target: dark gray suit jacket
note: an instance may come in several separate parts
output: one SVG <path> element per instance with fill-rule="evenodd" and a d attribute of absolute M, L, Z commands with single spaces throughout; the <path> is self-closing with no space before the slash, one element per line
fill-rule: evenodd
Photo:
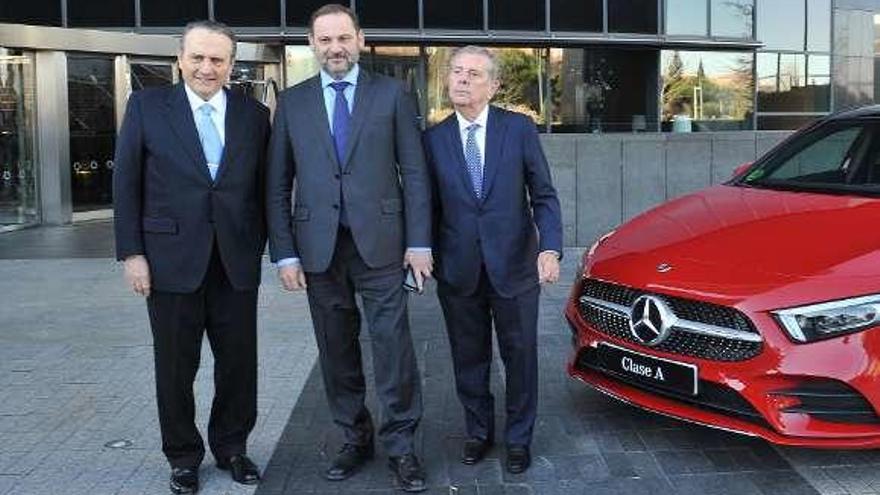
<path fill-rule="evenodd" d="M 255 290 L 260 282 L 261 257 L 265 245 L 264 188 L 264 167 L 269 129 L 269 110 L 254 100 L 236 92 L 226 91 L 225 145 L 216 180 L 211 180 L 183 83 L 173 86 L 147 89 L 133 93 L 129 100 L 125 117 L 117 139 L 113 185 L 116 251 L 120 260 L 135 254 L 145 254 L 150 266 L 153 288 L 163 291 L 184 293 L 196 290 L 203 281 L 216 239 L 226 273 L 233 286 L 240 290 Z"/>
<path fill-rule="evenodd" d="M 340 217 L 340 207 L 343 200 L 350 229 L 359 253 L 368 266 L 375 268 L 402 261 L 405 247 L 430 247 L 430 187 L 413 100 L 400 81 L 381 75 L 370 74 L 361 68 L 356 89 L 348 144 L 341 165 L 337 160 L 331 135 L 319 75 L 282 92 L 279 97 L 270 144 L 267 177 L 267 216 L 269 224 L 269 244 L 272 261 L 299 256 L 305 272 L 326 272 L 333 256 Z M 291 208 L 291 191 L 296 198 Z"/>

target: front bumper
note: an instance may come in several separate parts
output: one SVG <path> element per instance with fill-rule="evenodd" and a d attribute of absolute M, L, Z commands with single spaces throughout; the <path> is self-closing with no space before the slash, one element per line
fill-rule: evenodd
<path fill-rule="evenodd" d="M 720 362 L 664 353 L 648 347 L 635 345 L 598 331 L 580 317 L 576 302 L 572 298 L 566 308 L 565 315 L 572 332 L 573 351 L 568 362 L 568 373 L 609 396 L 644 409 L 683 420 L 715 428 L 763 438 L 771 442 L 784 445 L 825 448 L 880 448 L 880 421 L 874 405 L 880 397 L 877 390 L 876 358 L 872 360 L 869 349 L 879 347 L 866 345 L 866 340 L 880 343 L 880 338 L 865 336 L 827 341 L 804 346 L 771 338 L 760 355 L 742 362 Z M 636 352 L 697 366 L 700 392 L 695 396 L 688 396 L 657 389 L 608 371 L 590 360 L 602 342 Z M 758 329 L 774 323 L 768 318 L 752 317 Z"/>

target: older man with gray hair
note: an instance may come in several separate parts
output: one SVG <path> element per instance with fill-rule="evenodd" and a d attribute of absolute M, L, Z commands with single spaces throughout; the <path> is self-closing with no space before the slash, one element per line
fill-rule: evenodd
<path fill-rule="evenodd" d="M 434 271 L 451 347 L 458 396 L 464 408 L 467 436 L 461 460 L 466 465 L 481 461 L 494 442 L 494 399 L 490 391 L 493 322 L 506 375 L 506 470 L 518 474 L 530 467 L 530 446 L 536 416 L 537 396 L 537 324 L 540 283 L 553 283 L 558 280 L 562 241 L 560 206 L 534 122 L 526 116 L 488 104 L 501 85 L 497 61 L 489 49 L 468 45 L 453 51 L 448 70 L 448 94 L 456 112 L 425 133 L 426 156 L 432 176 L 435 206 Z"/>

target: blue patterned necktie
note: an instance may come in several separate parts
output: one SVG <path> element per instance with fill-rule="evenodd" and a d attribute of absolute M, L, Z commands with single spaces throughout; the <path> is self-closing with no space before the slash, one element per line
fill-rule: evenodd
<path fill-rule="evenodd" d="M 465 128 L 468 132 L 465 147 L 465 159 L 473 187 L 473 191 L 477 199 L 481 197 L 483 173 L 482 172 L 481 154 L 476 141 L 476 132 L 481 125 L 474 123 Z"/>
<path fill-rule="evenodd" d="M 208 164 L 209 173 L 213 181 L 216 178 L 217 170 L 221 160 L 223 151 L 223 145 L 218 131 L 211 117 L 214 109 L 210 104 L 206 103 L 198 107 L 198 119 L 196 123 L 198 132 L 205 157 Z"/>
<path fill-rule="evenodd" d="M 340 166 L 343 166 L 343 159 L 349 135 L 350 122 L 351 118 L 347 100 L 344 93 L 345 89 L 351 84 L 346 81 L 337 81 L 329 84 L 336 92 L 332 123 L 332 129 L 337 159 Z"/>

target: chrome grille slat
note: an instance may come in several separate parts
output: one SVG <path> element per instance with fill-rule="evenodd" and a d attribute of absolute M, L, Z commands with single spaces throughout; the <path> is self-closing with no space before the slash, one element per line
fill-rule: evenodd
<path fill-rule="evenodd" d="M 602 333 L 640 345 L 645 345 L 631 334 L 629 324 L 629 314 L 632 303 L 643 294 L 650 294 L 663 299 L 673 311 L 678 319 L 667 338 L 651 348 L 670 353 L 720 361 L 742 361 L 756 356 L 762 350 L 762 338 L 745 315 L 733 308 L 692 300 L 651 293 L 627 287 L 591 279 L 585 279 L 579 303 L 581 316 Z"/>

